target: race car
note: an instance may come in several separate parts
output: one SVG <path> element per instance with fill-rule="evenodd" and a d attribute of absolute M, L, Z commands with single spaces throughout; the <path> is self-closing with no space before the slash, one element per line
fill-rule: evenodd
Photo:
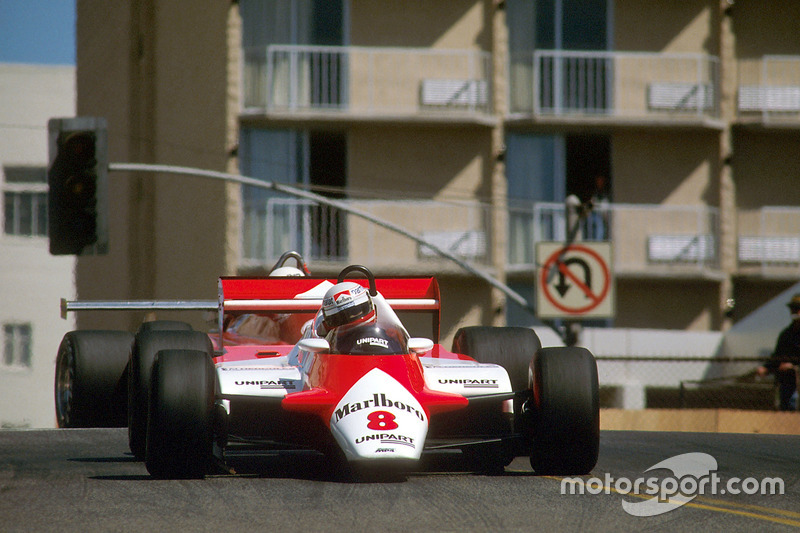
<path fill-rule="evenodd" d="M 202 478 L 227 459 L 225 454 L 240 448 L 317 450 L 352 471 L 409 471 L 418 467 L 423 454 L 449 449 L 460 450 L 480 471 L 501 472 L 516 456 L 528 456 L 535 473 L 577 475 L 589 473 L 597 462 L 599 446 L 598 370 L 592 353 L 581 347 L 543 347 L 533 329 L 514 327 L 464 327 L 457 331 L 450 352 L 438 343 L 441 302 L 436 278 L 375 278 L 367 267 L 351 264 L 334 279 L 310 277 L 223 277 L 219 279 L 218 326 L 212 333 L 195 332 L 188 324 L 174 321 L 145 322 L 136 334 L 116 331 L 73 331 L 64 336 L 57 359 L 55 391 L 59 427 L 128 426 L 130 449 L 153 477 L 172 479 Z M 430 337 L 412 337 L 398 316 L 430 316 Z M 276 336 L 276 324 L 294 324 L 293 331 Z"/>

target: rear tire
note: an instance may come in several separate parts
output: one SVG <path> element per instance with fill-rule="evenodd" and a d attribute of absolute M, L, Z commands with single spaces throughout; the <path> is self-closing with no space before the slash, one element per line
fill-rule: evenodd
<path fill-rule="evenodd" d="M 522 391 L 528 388 L 528 380 L 529 365 L 532 357 L 541 347 L 541 343 L 537 335 L 532 329 L 521 327 L 496 327 L 472 326 L 461 328 L 457 331 L 453 341 L 453 352 L 470 356 L 479 362 L 497 364 L 505 368 L 509 376 L 513 391 Z"/>
<path fill-rule="evenodd" d="M 533 470 L 540 474 L 569 475 L 584 475 L 589 473 L 596 464 L 599 450 L 599 410 L 597 366 L 593 355 L 584 348 L 576 347 L 541 348 L 531 363 L 533 381 L 532 386 L 533 396 L 526 404 L 526 414 L 530 414 L 533 445 L 530 460 Z"/>
<path fill-rule="evenodd" d="M 161 479 L 200 479 L 205 476 L 212 455 L 212 423 L 214 399 L 214 366 L 207 352 L 192 350 L 165 350 L 158 353 L 153 369 L 148 421 L 145 466 L 153 477 Z"/>
<path fill-rule="evenodd" d="M 173 320 L 157 320 L 151 321 L 143 322 L 138 329 L 137 334 L 147 331 L 190 331 L 193 329 L 191 325 L 185 322 Z"/>
<path fill-rule="evenodd" d="M 133 340 L 133 334 L 123 331 L 71 331 L 64 336 L 59 347 L 56 361 L 54 389 L 56 418 L 58 427 L 65 428 L 92 427 L 124 427 L 126 422 L 126 370 Z"/>
<path fill-rule="evenodd" d="M 197 331 L 148 329 L 137 334 L 131 353 L 128 387 L 128 427 L 129 445 L 132 452 L 137 459 L 144 460 L 146 451 L 147 419 L 150 393 L 151 373 L 156 355 L 160 350 L 177 349 L 198 350 L 208 354 L 212 353 L 211 341 L 206 334 Z"/>

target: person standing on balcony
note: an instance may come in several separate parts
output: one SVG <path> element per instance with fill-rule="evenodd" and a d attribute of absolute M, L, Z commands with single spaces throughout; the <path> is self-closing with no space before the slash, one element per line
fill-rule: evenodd
<path fill-rule="evenodd" d="M 592 188 L 592 194 L 588 200 L 583 202 L 588 208 L 588 217 L 586 221 L 586 227 L 585 236 L 588 240 L 599 241 L 604 241 L 608 239 L 608 230 L 610 202 L 610 195 L 608 179 L 604 174 L 596 174 L 593 179 Z"/>
<path fill-rule="evenodd" d="M 791 324 L 781 331 L 777 340 L 774 352 L 768 361 L 757 369 L 757 373 L 762 376 L 773 373 L 779 388 L 779 409 L 785 411 L 797 409 L 798 396 L 797 387 L 797 370 L 800 363 L 800 293 L 794 295 L 788 304 L 792 319 Z"/>

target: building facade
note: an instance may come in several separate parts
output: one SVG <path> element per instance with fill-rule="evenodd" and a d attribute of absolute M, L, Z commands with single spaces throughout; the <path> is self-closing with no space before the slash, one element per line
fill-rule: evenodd
<path fill-rule="evenodd" d="M 612 242 L 616 298 L 615 314 L 604 326 L 719 332 L 796 282 L 800 274 L 800 159 L 791 155 L 800 140 L 800 44 L 792 36 L 800 18 L 800 5 L 778 1 L 732 0 L 456 0 L 447 2 L 356 0 L 216 0 L 199 10 L 188 0 L 78 1 L 78 114 L 107 117 L 111 161 L 180 165 L 235 173 L 310 190 L 397 225 L 459 257 L 534 302 L 536 288 L 536 242 L 566 240 L 565 197 L 573 194 L 595 206 L 581 224 L 581 238 Z M 363 263 L 380 275 L 437 275 L 443 287 L 443 337 L 452 336 L 460 324 L 534 324 L 538 320 L 489 284 L 413 240 L 380 227 L 355 214 L 262 188 L 160 174 L 111 172 L 110 254 L 78 259 L 77 286 L 79 298 L 214 298 L 219 274 L 263 274 L 285 249 L 301 251 L 316 274 L 334 275 L 346 264 Z M 78 318 L 80 325 L 134 327 L 142 317 L 89 313 Z"/>
<path fill-rule="evenodd" d="M 54 257 L 49 254 L 47 235 L 47 210 L 48 120 L 52 117 L 69 117 L 75 114 L 75 67 L 19 64 L 0 64 L 0 184 L 3 196 L 3 231 L 0 235 L 0 322 L 2 337 L 0 361 L 0 428 L 55 427 L 53 392 L 55 357 L 62 335 L 74 327 L 73 320 L 61 320 L 58 300 L 74 296 L 73 272 L 76 258 L 67 256 Z"/>

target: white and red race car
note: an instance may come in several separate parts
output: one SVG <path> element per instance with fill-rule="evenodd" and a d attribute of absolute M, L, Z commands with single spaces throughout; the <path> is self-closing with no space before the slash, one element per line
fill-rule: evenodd
<path fill-rule="evenodd" d="M 482 470 L 499 472 L 517 456 L 528 456 L 536 473 L 588 474 L 597 462 L 599 443 L 598 375 L 594 356 L 580 347 L 543 347 L 533 329 L 510 327 L 464 327 L 457 332 L 450 352 L 437 343 L 440 314 L 439 288 L 435 278 L 374 278 L 367 268 L 355 265 L 344 269 L 337 280 L 307 277 L 267 278 L 222 277 L 219 282 L 218 331 L 204 334 L 179 321 L 147 322 L 136 332 L 73 330 L 64 337 L 57 356 L 55 387 L 57 419 L 60 427 L 128 426 L 130 448 L 155 478 L 202 478 L 239 446 L 319 450 L 349 467 L 379 470 L 416 468 L 424 452 L 458 448 Z M 368 289 L 377 315 L 377 323 L 339 343 L 321 329 L 323 294 L 346 279 Z M 411 337 L 398 316 L 408 313 L 430 315 L 431 338 Z"/>

